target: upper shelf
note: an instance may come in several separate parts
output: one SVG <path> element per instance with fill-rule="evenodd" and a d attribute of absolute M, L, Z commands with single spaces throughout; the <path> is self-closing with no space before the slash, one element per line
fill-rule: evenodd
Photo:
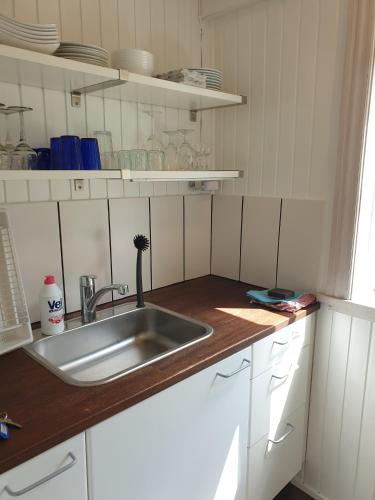
<path fill-rule="evenodd" d="M 242 104 L 246 103 L 246 97 L 182 84 L 131 73 L 125 70 L 106 68 L 76 61 L 0 44 L 0 81 L 68 92 L 75 94 L 88 93 L 105 97 L 147 104 L 194 111 Z"/>

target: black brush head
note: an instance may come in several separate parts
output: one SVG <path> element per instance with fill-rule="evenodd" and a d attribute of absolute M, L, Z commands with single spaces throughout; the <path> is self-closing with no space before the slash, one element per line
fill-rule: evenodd
<path fill-rule="evenodd" d="M 149 241 L 147 237 L 143 235 L 139 235 L 139 234 L 135 236 L 133 241 L 136 248 L 141 251 L 146 251 L 149 247 Z"/>

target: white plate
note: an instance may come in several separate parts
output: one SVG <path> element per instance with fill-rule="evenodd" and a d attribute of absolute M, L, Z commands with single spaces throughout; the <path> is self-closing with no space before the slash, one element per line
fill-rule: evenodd
<path fill-rule="evenodd" d="M 50 31 L 48 30 L 57 31 L 57 25 L 55 24 L 41 24 L 25 23 L 3 15 L 0 15 L 0 19 L 1 19 L 6 22 L 19 26 L 35 30 Z"/>
<path fill-rule="evenodd" d="M 99 61 L 94 61 L 90 59 L 83 58 L 77 57 L 69 57 L 57 56 L 59 57 L 80 62 L 84 62 L 83 63 L 95 65 L 103 67 L 108 67 L 108 63 L 106 63 Z"/>
<path fill-rule="evenodd" d="M 4 25 L 0 23 L 0 30 L 5 33 L 11 36 L 14 36 L 20 39 L 24 39 L 32 42 L 41 43 L 50 43 L 61 42 L 58 35 L 51 36 L 47 36 L 28 34 L 21 31 L 17 31 L 17 29 L 9 28 Z"/>
<path fill-rule="evenodd" d="M 16 38 L 5 33 L 0 31 L 0 43 L 16 47 L 43 53 L 50 54 L 54 53 L 59 46 L 59 43 L 36 43 Z"/>
<path fill-rule="evenodd" d="M 66 48 L 64 47 L 84 49 L 89 49 L 108 54 L 108 51 L 102 47 L 90 44 L 85 44 L 73 42 L 61 42 L 61 47 Z"/>

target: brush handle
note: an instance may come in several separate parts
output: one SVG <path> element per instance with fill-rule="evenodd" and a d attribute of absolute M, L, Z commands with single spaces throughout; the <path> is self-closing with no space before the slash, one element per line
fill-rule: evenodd
<path fill-rule="evenodd" d="M 137 298 L 137 303 L 136 307 L 141 308 L 145 306 L 143 296 L 142 270 L 142 251 L 138 250 L 137 254 L 136 275 Z"/>

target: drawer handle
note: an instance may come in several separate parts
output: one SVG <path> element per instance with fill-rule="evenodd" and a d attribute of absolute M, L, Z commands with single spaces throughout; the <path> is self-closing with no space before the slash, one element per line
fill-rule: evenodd
<path fill-rule="evenodd" d="M 289 344 L 289 341 L 282 342 L 278 341 L 273 341 L 273 345 L 274 344 L 281 346 L 285 346 Z"/>
<path fill-rule="evenodd" d="M 250 367 L 251 363 L 250 360 L 249 360 L 245 358 L 245 359 L 242 360 L 241 365 L 238 369 L 228 374 L 224 374 L 219 372 L 216 374 L 216 376 L 228 379 L 242 371 Z"/>
<path fill-rule="evenodd" d="M 273 374 L 271 377 L 271 379 L 281 380 L 285 380 L 289 377 L 289 373 L 283 376 L 278 376 Z"/>
<path fill-rule="evenodd" d="M 276 440 L 268 439 L 268 441 L 269 443 L 278 444 L 282 443 L 283 441 L 287 439 L 287 438 L 295 429 L 295 428 L 292 424 L 288 423 L 287 422 L 286 427 L 290 429 L 282 436 L 278 439 Z"/>
<path fill-rule="evenodd" d="M 17 497 L 25 494 L 45 483 L 66 471 L 72 467 L 76 464 L 77 460 L 76 456 L 70 451 L 67 456 L 72 460 L 61 468 L 60 468 L 36 482 L 28 486 L 23 489 L 15 491 L 11 490 L 9 486 L 5 486 L 4 490 L 12 497 Z"/>

